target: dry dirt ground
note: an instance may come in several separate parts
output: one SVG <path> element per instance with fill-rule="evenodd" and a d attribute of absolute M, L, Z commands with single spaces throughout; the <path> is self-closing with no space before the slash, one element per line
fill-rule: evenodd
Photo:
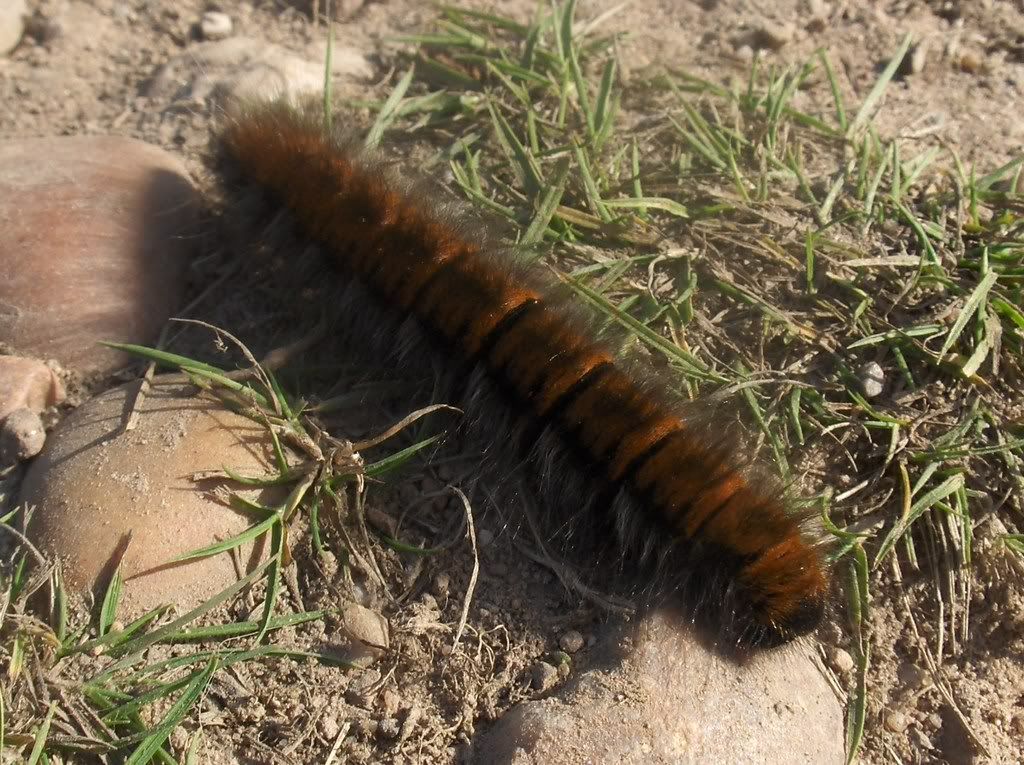
<path fill-rule="evenodd" d="M 851 98 L 862 99 L 906 31 L 924 41 L 919 70 L 893 84 L 878 123 L 879 132 L 957 146 L 964 161 L 994 168 L 1024 148 L 1024 3 L 997 0 L 634 0 L 615 16 L 611 25 L 628 33 L 621 43 L 623 64 L 636 71 L 660 62 L 717 81 L 742 74 L 749 65 L 750 41 L 767 34 L 782 40 L 768 58 L 781 63 L 803 61 L 818 47 L 827 49 Z M 244 754 L 254 761 L 281 761 L 282 743 L 307 725 L 312 733 L 294 751 L 302 752 L 312 739 L 331 741 L 340 719 L 322 710 L 358 709 L 364 729 L 349 761 L 451 761 L 475 730 L 532 692 L 528 672 L 534 661 L 558 651 L 558 638 L 569 630 L 594 635 L 601 618 L 593 609 L 560 593 L 549 570 L 526 560 L 510 546 L 494 543 L 482 551 L 485 570 L 470 623 L 477 654 L 435 671 L 434 662 L 445 651 L 451 634 L 431 630 L 436 623 L 454 623 L 470 566 L 466 554 L 428 562 L 427 588 L 406 611 L 395 663 L 378 668 L 379 683 L 340 681 L 330 668 L 297 665 L 287 671 L 253 666 L 240 670 L 239 687 L 263 690 L 212 724 L 224 726 L 215 748 Z M 196 42 L 198 18 L 214 5 L 200 0 L 58 0 L 32 3 L 33 19 L 25 42 L 0 63 L 0 138 L 108 133 L 138 137 L 183 155 L 201 179 L 208 131 L 207 115 L 163 111 L 146 93 L 158 68 Z M 977 649 L 945 668 L 968 724 L 955 719 L 924 673 L 907 630 L 900 590 L 876 590 L 865 762 L 1019 762 L 1024 738 L 1024 681 L 1019 636 L 1002 634 L 998 612 L 1021 609 L 1020 593 L 990 588 L 973 618 L 987 626 Z M 393 84 L 394 36 L 424 29 L 436 12 L 427 4 L 410 0 L 349 3 L 336 32 L 339 44 L 363 52 L 372 66 L 371 79 L 344 83 L 336 98 L 384 96 Z M 234 19 L 235 33 L 277 43 L 305 58 L 318 61 L 324 38 L 323 26 L 311 24 L 307 2 L 221 2 L 218 7 Z M 225 293 L 205 316 L 252 342 L 257 354 L 285 339 L 279 301 Z M 397 712 L 417 707 L 421 731 L 404 742 L 397 727 L 390 745 L 382 745 L 380 731 L 396 725 Z M 525 18 L 534 10 L 530 2 L 485 3 L 474 0 L 465 4 Z M 442 485 L 428 476 L 398 490 L 402 503 Z M 849 645 L 839 619 L 821 637 L 831 649 Z M 578 18 L 593 18 L 614 5 L 606 0 L 579 3 Z M 311 579 L 307 586 L 306 607 L 331 600 Z M 967 737 L 966 726 L 986 742 L 991 758 L 979 757 Z M 244 740 L 252 728 L 263 731 L 263 739 Z"/>

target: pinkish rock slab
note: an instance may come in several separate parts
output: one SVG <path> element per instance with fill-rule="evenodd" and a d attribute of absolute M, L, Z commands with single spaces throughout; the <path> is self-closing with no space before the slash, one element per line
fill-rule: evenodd
<path fill-rule="evenodd" d="M 87 372 L 109 372 L 127 363 L 124 355 L 97 345 L 99 340 L 150 343 L 181 302 L 185 270 L 196 232 L 199 197 L 179 159 L 161 149 L 126 137 L 78 137 L 28 139 L 0 142 L 0 284 L 0 340 L 27 354 L 59 360 L 65 366 Z"/>

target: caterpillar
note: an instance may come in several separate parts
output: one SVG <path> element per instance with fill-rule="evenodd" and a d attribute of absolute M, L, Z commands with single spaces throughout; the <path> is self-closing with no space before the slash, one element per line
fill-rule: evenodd
<path fill-rule="evenodd" d="M 356 301 L 361 317 L 370 316 L 381 352 L 425 354 L 449 370 L 447 391 L 502 448 L 509 441 L 549 489 L 544 503 L 553 531 L 567 545 L 636 575 L 652 601 L 675 599 L 724 631 L 731 645 L 773 647 L 814 631 L 824 610 L 829 580 L 819 540 L 780 484 L 744 457 L 740 443 L 692 404 L 673 394 L 671 384 L 643 357 L 623 351 L 610 330 L 585 315 L 568 291 L 545 269 L 527 262 L 470 213 L 451 210 L 427 182 L 407 179 L 340 131 L 327 130 L 319 108 L 271 102 L 243 108 L 225 120 L 215 136 L 229 198 L 256 190 L 291 219 L 301 239 L 315 244 L 339 270 L 339 300 Z"/>

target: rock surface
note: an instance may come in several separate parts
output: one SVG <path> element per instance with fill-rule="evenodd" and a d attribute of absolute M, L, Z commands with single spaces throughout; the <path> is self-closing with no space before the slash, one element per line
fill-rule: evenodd
<path fill-rule="evenodd" d="M 739 663 L 712 653 L 668 616 L 658 614 L 641 623 L 634 638 L 625 637 L 606 658 L 608 668 L 585 671 L 557 697 L 524 703 L 510 710 L 484 738 L 478 748 L 476 762 L 524 765 L 566 765 L 578 763 L 632 763 L 643 765 L 690 763 L 803 763 L 825 765 L 844 762 L 843 708 L 810 657 L 810 648 L 801 645 L 754 656 Z"/>
<path fill-rule="evenodd" d="M 27 408 L 19 408 L 8 414 L 0 423 L 0 468 L 17 462 L 26 460 L 36 455 L 42 450 L 46 437 L 45 427 L 37 412 Z"/>
<path fill-rule="evenodd" d="M 4 419 L 8 414 L 18 409 L 28 409 L 38 412 L 63 401 L 65 397 L 64 388 L 56 374 L 43 361 L 15 356 L 0 356 L 0 420 Z"/>
<path fill-rule="evenodd" d="M 195 472 L 228 466 L 246 473 L 260 475 L 273 463 L 264 430 L 247 419 L 224 410 L 219 403 L 186 395 L 184 389 L 157 387 L 139 404 L 136 428 L 121 432 L 132 402 L 131 386 L 120 387 L 93 399 L 71 414 L 54 430 L 42 455 L 29 468 L 19 501 L 36 507 L 29 529 L 30 536 L 42 551 L 61 560 L 66 583 L 81 592 L 105 588 L 121 550 L 128 545 L 121 564 L 125 580 L 120 617 L 124 622 L 162 603 L 176 603 L 181 611 L 193 607 L 238 580 L 230 554 L 225 553 L 183 564 L 167 565 L 172 558 L 237 534 L 249 526 L 252 520 L 212 497 L 216 482 L 195 483 L 190 478 Z M 257 501 L 273 501 L 281 490 L 239 489 L 241 495 Z M 266 546 L 260 543 L 256 551 L 244 547 L 239 559 L 252 570 Z"/>
<path fill-rule="evenodd" d="M 0 143 L 0 273 L 0 340 L 31 355 L 58 359 L 63 365 L 86 372 L 109 372 L 127 363 L 124 355 L 96 344 L 102 340 L 142 343 L 151 342 L 181 300 L 184 273 L 196 233 L 199 198 L 180 160 L 165 151 L 139 141 L 114 137 L 63 137 L 17 140 Z"/>
<path fill-rule="evenodd" d="M 4 55 L 16 47 L 20 40 L 24 31 L 25 21 L 28 11 L 26 0 L 4 0 L 0 5 L 0 55 Z"/>
<path fill-rule="evenodd" d="M 149 97 L 174 108 L 201 108 L 215 102 L 229 109 L 250 100 L 269 100 L 279 97 L 294 99 L 322 92 L 324 82 L 323 57 L 315 60 L 302 58 L 274 44 L 242 36 L 235 37 L 197 44 L 159 69 L 147 90 Z M 362 78 L 371 77 L 373 69 L 361 52 L 336 45 L 332 52 L 332 75 Z"/>

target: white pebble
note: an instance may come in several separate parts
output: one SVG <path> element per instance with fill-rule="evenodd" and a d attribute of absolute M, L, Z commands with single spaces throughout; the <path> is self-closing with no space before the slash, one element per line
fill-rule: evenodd
<path fill-rule="evenodd" d="M 873 361 L 867 363 L 861 368 L 859 376 L 863 394 L 868 399 L 872 399 L 878 397 L 883 392 L 885 384 L 885 373 L 879 362 Z"/>
<path fill-rule="evenodd" d="M 211 11 L 203 14 L 200 24 L 200 28 L 203 38 L 207 40 L 220 40 L 231 36 L 233 29 L 233 24 L 232 20 L 228 14 L 221 12 Z"/>

